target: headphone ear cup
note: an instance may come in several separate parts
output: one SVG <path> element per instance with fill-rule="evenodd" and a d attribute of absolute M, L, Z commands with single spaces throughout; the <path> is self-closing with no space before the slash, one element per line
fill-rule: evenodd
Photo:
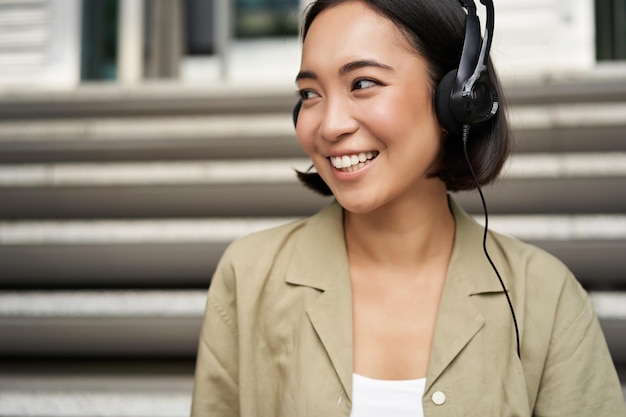
<path fill-rule="evenodd" d="M 294 107 L 294 108 L 292 112 L 292 116 L 294 127 L 296 127 L 299 114 L 302 104 L 302 100 L 298 100 L 298 101 Z"/>
<path fill-rule="evenodd" d="M 496 90 L 486 75 L 485 75 L 473 84 L 471 92 L 471 111 L 468 115 L 468 123 L 475 125 L 480 124 L 492 118 L 496 113 L 499 106 L 498 95 Z"/>
<path fill-rule="evenodd" d="M 462 133 L 462 126 L 453 114 L 452 105 L 452 94 L 456 80 L 457 70 L 452 70 L 445 75 L 438 84 L 435 94 L 435 101 L 436 113 L 440 123 L 448 132 L 458 135 Z"/>

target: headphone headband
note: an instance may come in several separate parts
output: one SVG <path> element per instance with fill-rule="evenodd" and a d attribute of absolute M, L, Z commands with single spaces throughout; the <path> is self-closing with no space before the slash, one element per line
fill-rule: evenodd
<path fill-rule="evenodd" d="M 466 25 L 465 35 L 461 58 L 456 76 L 457 82 L 457 87 L 460 91 L 466 82 L 476 71 L 481 50 L 480 37 L 480 23 L 476 11 L 476 7 L 473 1 L 469 0 L 461 3 L 471 3 L 472 7 L 467 7 L 467 13 L 465 21 Z"/>
<path fill-rule="evenodd" d="M 481 3 L 485 5 L 487 13 L 486 25 L 481 47 L 474 70 L 471 77 L 467 77 L 468 79 L 466 84 L 470 83 L 472 84 L 479 79 L 482 73 L 488 71 L 486 63 L 490 51 L 494 28 L 494 9 L 492 0 L 481 0 Z M 475 16 L 476 23 L 479 24 L 475 11 L 475 5 L 473 11 L 473 16 Z M 469 0 L 472 4 L 474 0 Z M 465 90 L 468 87 L 464 87 Z M 468 13 L 468 18 L 470 17 Z"/>

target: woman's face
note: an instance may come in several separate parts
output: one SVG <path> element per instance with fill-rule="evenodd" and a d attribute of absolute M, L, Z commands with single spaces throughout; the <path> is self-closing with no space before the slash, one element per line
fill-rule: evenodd
<path fill-rule="evenodd" d="M 381 16 L 361 2 L 351 1 L 326 9 L 315 18 L 304 41 L 300 71 L 297 81 L 303 102 L 296 129 L 299 142 L 312 159 L 317 170 L 341 205 L 350 212 L 366 213 L 403 199 L 423 199 L 431 193 L 445 193 L 445 184 L 440 180 L 426 177 L 433 170 L 440 148 L 442 133 L 433 108 L 426 61 L 413 51 L 402 33 L 393 22 Z"/>

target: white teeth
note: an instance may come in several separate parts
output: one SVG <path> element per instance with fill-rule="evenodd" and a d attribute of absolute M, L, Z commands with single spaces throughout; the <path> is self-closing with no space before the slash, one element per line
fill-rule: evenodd
<path fill-rule="evenodd" d="M 379 153 L 370 152 L 362 153 L 351 155 L 337 156 L 333 156 L 329 158 L 332 165 L 336 168 L 345 170 L 349 172 L 362 168 L 367 162 L 375 157 Z"/>

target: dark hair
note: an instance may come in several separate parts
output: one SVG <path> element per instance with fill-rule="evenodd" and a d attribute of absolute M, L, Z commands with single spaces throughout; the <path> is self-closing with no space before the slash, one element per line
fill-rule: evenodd
<path fill-rule="evenodd" d="M 358 0 L 397 25 L 415 51 L 427 61 L 434 106 L 434 97 L 437 85 L 444 75 L 458 67 L 461 55 L 465 32 L 465 12 L 459 0 Z M 506 116 L 502 88 L 491 62 L 488 62 L 490 78 L 498 93 L 500 104 L 499 110 L 493 118 L 480 125 L 472 127 L 467 144 L 470 161 L 480 184 L 484 185 L 493 181 L 499 174 L 508 156 L 512 141 Z M 449 191 L 468 190 L 475 188 L 475 184 L 465 160 L 461 137 L 449 131 L 442 145 L 439 168 L 429 176 L 442 179 Z M 315 0 L 307 9 L 302 28 L 302 39 L 305 39 L 312 23 L 321 12 L 339 4 L 355 0 Z M 297 172 L 298 177 L 304 185 L 324 195 L 332 195 L 332 191 L 317 173 L 309 173 Z"/>

